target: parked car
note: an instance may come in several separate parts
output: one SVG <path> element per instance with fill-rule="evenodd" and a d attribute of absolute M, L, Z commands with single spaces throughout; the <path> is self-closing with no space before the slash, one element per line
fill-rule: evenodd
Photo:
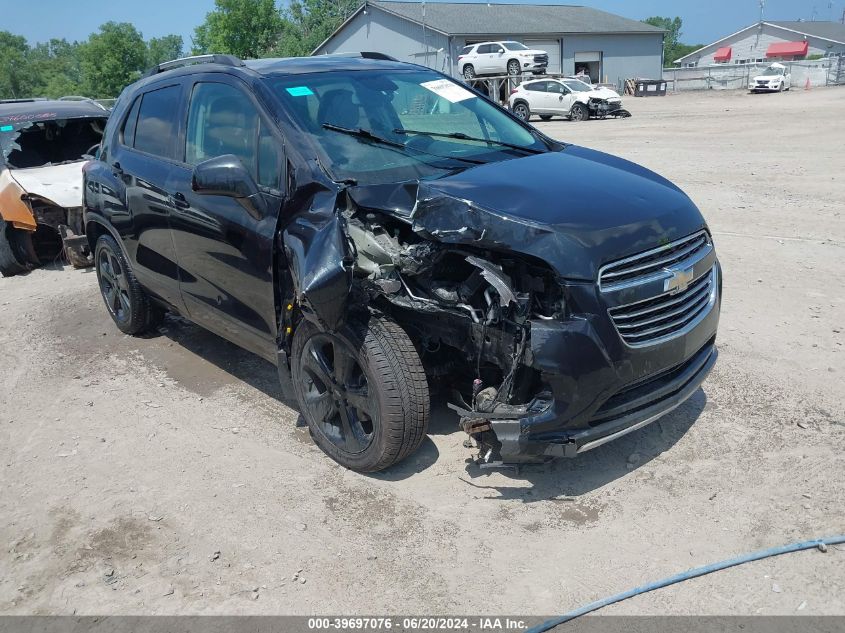
<path fill-rule="evenodd" d="M 591 117 L 604 117 L 610 115 L 630 116 L 626 111 L 622 110 L 622 100 L 619 94 L 608 88 L 596 88 L 577 79 L 571 78 L 526 81 L 512 90 L 509 99 L 509 106 L 514 115 L 524 121 L 528 121 L 532 114 L 538 114 L 542 120 L 549 120 L 555 115 L 567 117 L 574 121 L 584 121 Z"/>
<path fill-rule="evenodd" d="M 82 164 L 98 147 L 108 116 L 108 111 L 93 100 L 75 97 L 58 100 L 34 99 L 0 100 L 0 275 L 9 276 L 21 273 L 64 254 L 70 263 L 78 268 L 91 264 L 82 222 Z"/>
<path fill-rule="evenodd" d="M 765 69 L 763 73 L 751 79 L 749 86 L 749 91 L 753 93 L 760 92 L 779 92 L 791 89 L 791 74 L 785 65 L 778 63 L 774 63 Z"/>
<path fill-rule="evenodd" d="M 458 65 L 464 78 L 469 80 L 481 75 L 519 75 L 525 73 L 541 74 L 545 73 L 549 60 L 547 51 L 530 49 L 521 43 L 513 41 L 502 41 L 500 42 L 484 42 L 464 47 L 458 57 Z"/>
<path fill-rule="evenodd" d="M 296 402 L 318 446 L 341 465 L 360 471 L 382 470 L 413 453 L 425 437 L 430 411 L 430 386 L 435 380 L 451 390 L 450 403 L 487 464 L 541 461 L 579 454 L 652 422 L 692 396 L 715 363 L 721 275 L 711 234 L 698 208 L 677 186 L 644 168 L 614 156 L 555 141 L 442 73 L 374 54 L 243 61 L 227 56 L 207 56 L 164 64 L 122 92 L 107 127 L 98 160 L 85 165 L 85 221 L 102 297 L 117 328 L 130 335 L 153 329 L 169 309 L 276 364 L 284 391 Z"/>

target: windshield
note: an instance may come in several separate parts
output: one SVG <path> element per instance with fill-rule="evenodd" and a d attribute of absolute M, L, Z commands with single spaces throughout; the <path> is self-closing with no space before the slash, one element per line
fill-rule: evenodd
<path fill-rule="evenodd" d="M 592 86 L 589 85 L 579 80 L 567 80 L 562 82 L 574 92 L 587 92 L 593 90 Z"/>
<path fill-rule="evenodd" d="M 10 168 L 25 168 L 55 165 L 83 160 L 83 155 L 101 140 L 106 121 L 106 117 L 55 119 L 53 113 L 0 116 L 0 164 L 4 163 Z"/>
<path fill-rule="evenodd" d="M 508 41 L 510 42 L 503 42 L 503 44 L 508 50 L 512 51 L 516 51 L 529 50 L 526 46 L 518 42 Z"/>
<path fill-rule="evenodd" d="M 779 76 L 783 74 L 783 69 L 769 67 L 761 74 L 764 76 Z"/>
<path fill-rule="evenodd" d="M 511 159 L 549 149 L 543 141 L 496 106 L 457 83 L 433 71 L 342 71 L 270 78 L 271 87 L 283 106 L 312 141 L 321 161 L 336 180 L 354 180 L 362 185 L 439 177 L 475 164 Z M 366 130 L 366 135 L 348 133 Z M 441 135 L 453 135 L 460 138 L 446 138 Z"/>

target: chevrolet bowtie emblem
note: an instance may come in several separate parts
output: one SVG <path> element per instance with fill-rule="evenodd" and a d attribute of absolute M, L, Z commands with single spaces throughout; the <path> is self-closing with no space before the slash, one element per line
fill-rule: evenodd
<path fill-rule="evenodd" d="M 664 281 L 664 292 L 669 292 L 676 293 L 685 290 L 693 279 L 694 271 L 692 267 L 684 269 L 672 268 L 665 268 L 664 271 L 672 275 Z"/>

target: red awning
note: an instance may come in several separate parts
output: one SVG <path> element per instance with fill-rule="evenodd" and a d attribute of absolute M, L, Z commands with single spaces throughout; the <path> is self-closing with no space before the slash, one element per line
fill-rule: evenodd
<path fill-rule="evenodd" d="M 730 60 L 732 55 L 732 49 L 729 45 L 728 47 L 722 47 L 717 50 L 714 56 L 714 61 L 719 62 L 726 62 Z"/>
<path fill-rule="evenodd" d="M 808 52 L 808 42 L 804 41 L 798 41 L 796 42 L 786 42 L 774 43 L 769 46 L 766 53 L 766 57 L 799 57 L 806 56 Z"/>

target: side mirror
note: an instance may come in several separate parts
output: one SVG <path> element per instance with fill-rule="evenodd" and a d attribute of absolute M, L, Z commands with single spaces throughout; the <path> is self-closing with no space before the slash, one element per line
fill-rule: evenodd
<path fill-rule="evenodd" d="M 194 167 L 192 178 L 192 190 L 199 194 L 225 196 L 235 198 L 247 198 L 259 193 L 258 187 L 251 175 L 238 158 L 231 154 L 225 154 L 200 163 Z"/>

